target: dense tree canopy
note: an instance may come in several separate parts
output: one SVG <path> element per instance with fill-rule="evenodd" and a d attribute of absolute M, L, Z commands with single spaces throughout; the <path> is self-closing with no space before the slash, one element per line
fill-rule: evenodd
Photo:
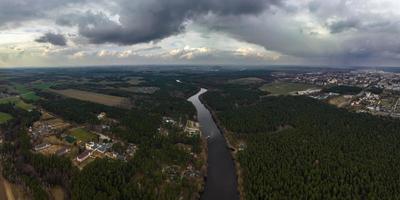
<path fill-rule="evenodd" d="M 244 151 L 239 152 L 238 156 L 244 175 L 245 199 L 252 199 L 377 199 L 400 199 L 400 167 L 400 154 L 398 150 L 400 146 L 400 123 L 397 119 L 393 119 L 353 113 L 337 108 L 307 97 L 280 96 L 278 97 L 265 97 L 255 101 L 252 105 L 239 106 L 233 109 L 223 109 L 217 107 L 219 119 L 227 129 L 236 133 L 236 137 L 244 139 L 247 145 Z M 216 95 L 206 95 L 205 100 L 210 105 L 218 105 Z M 228 94 L 218 94 L 222 96 Z"/>

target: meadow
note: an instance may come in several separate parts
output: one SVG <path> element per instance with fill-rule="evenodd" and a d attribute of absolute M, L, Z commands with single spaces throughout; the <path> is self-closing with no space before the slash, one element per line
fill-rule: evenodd
<path fill-rule="evenodd" d="M 9 114 L 1 112 L 0 113 L 0 124 L 2 124 L 12 119 L 13 117 Z"/>
<path fill-rule="evenodd" d="M 77 128 L 70 130 L 70 135 L 74 136 L 77 140 L 79 140 L 83 142 L 86 142 L 95 140 L 97 136 L 94 134 L 82 128 Z"/>
<path fill-rule="evenodd" d="M 104 105 L 116 107 L 122 107 L 129 108 L 130 106 L 129 101 L 127 98 L 109 95 L 79 90 L 73 89 L 66 89 L 64 90 L 49 90 L 51 91 L 58 94 L 68 97 L 84 101 L 87 101 Z"/>
<path fill-rule="evenodd" d="M 301 91 L 314 88 L 318 88 L 317 86 L 313 85 L 298 83 L 289 83 L 281 82 L 278 82 L 274 83 L 269 83 L 264 85 L 259 89 L 266 92 L 268 92 L 272 95 L 288 95 L 292 93 L 292 92 Z"/>

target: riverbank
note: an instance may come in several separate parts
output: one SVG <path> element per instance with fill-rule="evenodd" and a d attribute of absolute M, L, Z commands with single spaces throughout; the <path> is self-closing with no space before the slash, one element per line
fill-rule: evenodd
<path fill-rule="evenodd" d="M 202 150 L 202 151 L 200 154 L 200 159 L 204 162 L 201 168 L 202 180 L 200 187 L 198 191 L 198 198 L 196 199 L 200 199 L 202 194 L 203 194 L 205 188 L 205 184 L 207 179 L 207 170 L 208 166 L 207 161 L 208 152 L 207 145 L 207 138 L 206 140 L 204 136 L 201 136 Z"/>
<path fill-rule="evenodd" d="M 199 96 L 199 98 L 200 102 L 208 109 L 214 121 L 222 135 L 224 137 L 228 147 L 230 150 L 231 155 L 235 164 L 236 177 L 238 185 L 239 198 L 243 200 L 245 192 L 244 191 L 244 186 L 243 171 L 238 160 L 237 155 L 238 150 L 237 143 L 236 139 L 232 132 L 228 131 L 222 124 L 220 120 L 219 120 L 215 111 L 208 105 L 204 99 L 203 94 Z"/>

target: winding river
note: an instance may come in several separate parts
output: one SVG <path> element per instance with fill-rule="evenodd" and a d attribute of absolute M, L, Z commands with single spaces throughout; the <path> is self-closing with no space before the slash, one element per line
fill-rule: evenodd
<path fill-rule="evenodd" d="M 219 130 L 212 117 L 210 112 L 202 103 L 199 98 L 201 94 L 207 93 L 207 89 L 202 88 L 198 93 L 188 99 L 196 108 L 198 120 L 200 124 L 202 133 L 208 139 L 207 143 L 208 147 L 208 160 L 207 177 L 204 190 L 201 199 L 206 200 L 238 200 L 239 196 L 237 188 L 237 180 L 234 162 L 231 154 L 224 137 Z"/>

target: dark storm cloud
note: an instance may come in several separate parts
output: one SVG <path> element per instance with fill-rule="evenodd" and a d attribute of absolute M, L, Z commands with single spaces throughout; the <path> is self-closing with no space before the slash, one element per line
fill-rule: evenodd
<path fill-rule="evenodd" d="M 330 23 L 327 24 L 329 29 L 331 33 L 340 33 L 349 30 L 354 29 L 358 29 L 360 25 L 360 23 L 359 21 L 354 19 L 349 19 L 351 20 L 342 20 Z"/>
<path fill-rule="evenodd" d="M 24 21 L 28 21 L 46 17 L 46 12 L 60 7 L 70 5 L 74 3 L 80 3 L 86 0 L 0 0 L 0 27 L 11 26 L 19 23 Z"/>
<path fill-rule="evenodd" d="M 35 40 L 36 42 L 41 43 L 48 43 L 59 46 L 66 46 L 67 42 L 65 37 L 63 35 L 59 34 L 49 33 L 47 33 L 45 34 L 39 38 Z"/>
<path fill-rule="evenodd" d="M 279 4 L 280 0 L 200 0 L 141 0 L 137 1 L 123 0 L 118 1 L 119 8 L 115 12 L 120 16 L 118 21 L 111 20 L 105 14 L 99 13 L 87 12 L 84 16 L 76 17 L 72 17 L 64 16 L 57 20 L 58 25 L 78 25 L 80 34 L 88 39 L 93 43 L 114 43 L 122 45 L 127 45 L 158 40 L 182 32 L 185 28 L 185 22 L 202 15 L 206 15 L 210 13 L 220 16 L 235 15 L 256 15 L 262 12 L 269 6 Z"/>

